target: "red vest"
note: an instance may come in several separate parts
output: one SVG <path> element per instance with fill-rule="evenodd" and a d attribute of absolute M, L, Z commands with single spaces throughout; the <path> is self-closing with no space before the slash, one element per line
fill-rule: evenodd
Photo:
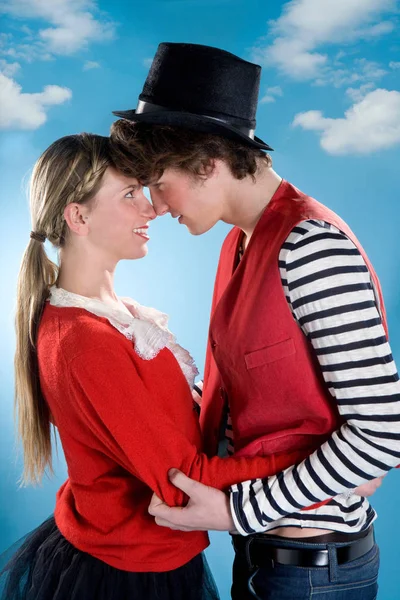
<path fill-rule="evenodd" d="M 225 397 L 229 401 L 232 420 L 235 450 L 248 456 L 263 455 L 298 450 L 303 458 L 320 446 L 342 423 L 335 400 L 328 391 L 311 344 L 294 319 L 284 294 L 278 264 L 280 249 L 293 227 L 306 219 L 317 219 L 329 222 L 347 235 L 360 251 L 369 269 L 378 297 L 378 302 L 384 326 L 387 331 L 384 307 L 379 281 L 362 247 L 348 226 L 333 212 L 312 198 L 305 195 L 283 180 L 257 224 L 241 262 L 235 270 L 235 265 L 242 232 L 236 226 L 228 235 L 222 248 L 215 284 L 206 360 L 201 419 L 206 451 L 210 456 L 216 453 Z"/>

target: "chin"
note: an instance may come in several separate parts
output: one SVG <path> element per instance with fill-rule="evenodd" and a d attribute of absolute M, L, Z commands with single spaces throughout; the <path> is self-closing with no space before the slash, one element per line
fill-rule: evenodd
<path fill-rule="evenodd" d="M 214 221 L 213 223 L 207 224 L 202 224 L 198 223 L 193 226 L 194 225 L 188 225 L 186 226 L 190 234 L 195 236 L 199 236 L 209 231 L 215 224 Z"/>
<path fill-rule="evenodd" d="M 146 244 L 139 252 L 138 251 L 136 258 L 139 259 L 145 257 L 148 253 L 148 248 Z"/>
<path fill-rule="evenodd" d="M 141 247 L 143 248 L 136 249 L 136 250 L 132 252 L 132 250 L 128 255 L 128 252 L 124 258 L 128 260 L 135 260 L 143 258 L 148 254 L 148 247 L 146 246 Z"/>

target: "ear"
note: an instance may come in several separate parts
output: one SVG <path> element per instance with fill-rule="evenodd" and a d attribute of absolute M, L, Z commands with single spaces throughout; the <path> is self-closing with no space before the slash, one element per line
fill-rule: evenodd
<path fill-rule="evenodd" d="M 85 236 L 89 233 L 88 222 L 88 212 L 87 208 L 83 205 L 76 203 L 69 203 L 64 210 L 64 218 L 70 230 L 76 234 L 80 236 Z"/>
<path fill-rule="evenodd" d="M 210 158 L 206 159 L 202 163 L 201 168 L 199 172 L 200 177 L 207 179 L 211 177 L 216 173 L 217 165 L 217 159 Z"/>

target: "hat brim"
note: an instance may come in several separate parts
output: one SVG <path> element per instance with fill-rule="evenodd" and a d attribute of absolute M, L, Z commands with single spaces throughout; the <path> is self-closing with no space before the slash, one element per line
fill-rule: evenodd
<path fill-rule="evenodd" d="M 161 124 L 181 127 L 207 133 L 214 133 L 233 139 L 244 142 L 246 145 L 263 150 L 273 151 L 273 148 L 257 137 L 251 138 L 233 126 L 225 123 L 218 122 L 211 117 L 180 111 L 154 111 L 137 114 L 135 110 L 126 110 L 124 111 L 113 111 L 113 114 L 121 118 L 137 122 L 143 122 L 153 124 Z"/>

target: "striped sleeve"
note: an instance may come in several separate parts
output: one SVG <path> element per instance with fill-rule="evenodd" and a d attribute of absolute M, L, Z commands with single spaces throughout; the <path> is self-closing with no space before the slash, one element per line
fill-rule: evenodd
<path fill-rule="evenodd" d="M 367 481 L 384 474 L 400 462 L 400 385 L 399 378 L 382 322 L 376 295 L 366 264 L 359 251 L 345 235 L 333 226 L 320 221 L 306 221 L 293 229 L 282 247 L 279 258 L 281 277 L 288 303 L 299 326 L 311 342 L 320 366 L 327 388 L 334 399 L 345 422 L 322 446 L 302 462 L 266 479 L 246 481 L 231 487 L 231 510 L 238 531 L 243 535 L 268 529 L 269 524 L 312 504 L 343 493 Z"/>
<path fill-rule="evenodd" d="M 200 406 L 201 402 L 203 389 L 203 380 L 198 380 L 200 381 L 195 382 L 193 386 L 192 393 L 193 398 Z"/>
<path fill-rule="evenodd" d="M 203 384 L 203 380 L 202 380 L 195 382 L 192 389 L 192 398 L 194 403 L 194 407 L 193 407 L 197 415 L 200 416 L 202 399 Z"/>

